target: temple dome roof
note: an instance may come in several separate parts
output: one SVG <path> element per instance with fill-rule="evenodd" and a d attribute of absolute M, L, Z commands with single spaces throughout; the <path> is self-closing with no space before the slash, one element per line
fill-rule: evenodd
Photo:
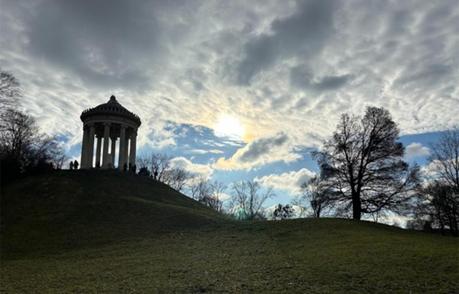
<path fill-rule="evenodd" d="M 95 107 L 84 110 L 79 118 L 84 122 L 88 118 L 94 115 L 110 115 L 117 116 L 129 119 L 135 122 L 139 127 L 141 123 L 139 116 L 128 110 L 119 103 L 114 95 L 112 95 L 108 102 L 99 105 Z"/>

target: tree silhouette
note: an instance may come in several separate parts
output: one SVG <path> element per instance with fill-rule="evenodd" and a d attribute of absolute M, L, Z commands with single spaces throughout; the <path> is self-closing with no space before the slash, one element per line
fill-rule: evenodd
<path fill-rule="evenodd" d="M 349 114 L 343 114 L 337 127 L 331 139 L 325 142 L 322 151 L 312 153 L 320 165 L 322 175 L 333 192 L 329 194 L 331 203 L 337 204 L 344 210 L 352 210 L 353 218 L 359 220 L 363 213 L 372 214 L 385 209 L 399 212 L 406 209 L 413 192 L 418 185 L 418 167 L 410 168 L 407 163 L 402 160 L 404 153 L 404 148 L 402 144 L 397 142 L 399 130 L 388 111 L 382 108 L 368 107 L 363 117 L 350 116 Z"/>
<path fill-rule="evenodd" d="M 430 166 L 432 170 L 433 181 L 422 190 L 423 194 L 418 201 L 415 211 L 416 222 L 421 223 L 428 224 L 428 227 L 432 226 L 440 229 L 443 233 L 448 229 L 455 236 L 459 236 L 459 128 L 444 132 L 439 141 L 431 146 L 432 154 L 430 158 Z"/>
<path fill-rule="evenodd" d="M 326 208 L 332 208 L 331 202 L 329 196 L 332 192 L 328 186 L 327 187 L 327 182 L 322 180 L 320 176 L 314 176 L 306 182 L 302 184 L 302 188 L 304 192 L 303 197 L 308 200 L 311 207 L 313 211 L 313 217 L 319 218 Z"/>

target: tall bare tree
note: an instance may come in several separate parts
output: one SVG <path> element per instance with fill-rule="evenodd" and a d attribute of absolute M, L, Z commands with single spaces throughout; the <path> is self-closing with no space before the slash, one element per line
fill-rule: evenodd
<path fill-rule="evenodd" d="M 428 223 L 444 232 L 448 229 L 454 235 L 459 236 L 459 128 L 454 129 L 444 132 L 437 143 L 431 146 L 431 152 L 430 163 L 433 168 L 433 181 L 426 186 L 423 190 L 423 194 L 418 201 L 418 205 L 415 210 L 415 217 Z"/>
<path fill-rule="evenodd" d="M 263 206 L 266 200 L 274 196 L 274 194 L 271 188 L 263 191 L 259 183 L 254 181 L 241 181 L 232 184 L 232 194 L 231 205 L 233 208 L 237 208 L 241 209 L 245 212 L 247 219 L 251 220 L 263 216 Z"/>
<path fill-rule="evenodd" d="M 405 209 L 414 190 L 418 185 L 418 167 L 410 168 L 407 163 L 403 161 L 404 149 L 403 145 L 397 141 L 399 134 L 399 130 L 388 111 L 382 108 L 368 107 L 364 116 L 360 117 L 343 114 L 337 127 L 331 139 L 325 142 L 322 151 L 313 153 L 321 168 L 321 172 L 334 193 L 330 194 L 330 201 L 340 206 L 343 210 L 351 209 L 353 218 L 359 220 L 364 213 L 369 214 L 376 213 L 384 209 L 400 212 Z"/>
<path fill-rule="evenodd" d="M 435 172 L 436 174 L 436 178 L 445 184 L 449 185 L 455 189 L 459 192 L 459 127 L 454 128 L 454 129 L 444 132 L 437 143 L 432 145 L 431 148 L 432 153 L 430 158 L 430 162 L 434 165 Z"/>

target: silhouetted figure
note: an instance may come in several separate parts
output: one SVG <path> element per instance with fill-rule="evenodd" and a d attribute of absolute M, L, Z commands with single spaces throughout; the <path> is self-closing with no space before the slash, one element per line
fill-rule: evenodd
<path fill-rule="evenodd" d="M 75 170 L 77 170 L 79 166 L 79 164 L 77 160 L 75 160 L 73 164 Z"/>
<path fill-rule="evenodd" d="M 157 180 L 158 173 L 156 170 L 154 173 L 154 180 Z"/>
<path fill-rule="evenodd" d="M 96 162 L 96 168 L 100 168 L 100 162 Z"/>
<path fill-rule="evenodd" d="M 73 161 L 70 161 L 69 165 L 69 169 L 72 170 L 74 169 L 74 165 Z"/>
<path fill-rule="evenodd" d="M 133 165 L 131 169 L 132 173 L 134 173 L 135 175 L 136 171 L 136 165 Z"/>
<path fill-rule="evenodd" d="M 123 166 L 123 171 L 127 171 L 128 166 L 127 165 L 125 162 Z"/>

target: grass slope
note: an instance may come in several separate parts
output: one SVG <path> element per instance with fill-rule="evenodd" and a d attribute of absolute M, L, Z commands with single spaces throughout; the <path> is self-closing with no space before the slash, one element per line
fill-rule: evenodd
<path fill-rule="evenodd" d="M 133 176 L 110 173 L 85 172 L 63 173 L 28 179 L 9 188 L 2 198 L 2 256 L 0 292 L 17 293 L 31 292 L 46 293 L 80 292 L 85 293 L 111 292 L 118 293 L 187 293 L 210 292 L 225 293 L 272 292 L 295 293 L 457 293 L 459 289 L 458 239 L 409 231 L 372 223 L 335 219 L 310 219 L 273 222 L 238 223 L 228 221 L 206 208 L 161 184 Z"/>
<path fill-rule="evenodd" d="M 83 247 L 137 237 L 143 237 L 169 231 L 186 230 L 192 228 L 198 228 L 224 220 L 219 214 L 163 184 L 150 179 L 128 174 L 124 174 L 113 171 L 94 171 L 62 171 L 38 177 L 28 178 L 8 188 L 1 200 L 2 212 L 1 216 L 2 228 L 2 251 L 11 254 L 25 254 Z"/>

